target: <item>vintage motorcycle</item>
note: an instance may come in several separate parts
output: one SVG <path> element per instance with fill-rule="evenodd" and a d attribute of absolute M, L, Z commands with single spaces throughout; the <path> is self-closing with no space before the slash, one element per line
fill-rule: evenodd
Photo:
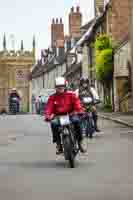
<path fill-rule="evenodd" d="M 64 156 L 65 160 L 69 161 L 69 164 L 71 168 L 74 168 L 75 166 L 75 158 L 79 151 L 78 143 L 76 138 L 76 134 L 72 123 L 70 118 L 72 117 L 69 115 L 66 115 L 57 117 L 56 118 L 55 120 L 58 120 L 59 124 L 59 132 L 61 136 L 61 139 L 63 148 Z"/>
<path fill-rule="evenodd" d="M 17 114 L 15 113 L 19 112 L 19 99 L 17 97 L 13 97 L 11 98 L 10 107 L 10 112 L 13 114 Z"/>
<path fill-rule="evenodd" d="M 85 108 L 85 114 L 86 115 L 82 116 L 81 121 L 81 125 L 82 133 L 91 139 L 92 137 L 93 139 L 93 133 L 95 132 L 94 123 L 91 110 L 92 103 L 94 103 L 93 99 L 90 97 L 83 97 L 82 100 L 83 107 Z"/>

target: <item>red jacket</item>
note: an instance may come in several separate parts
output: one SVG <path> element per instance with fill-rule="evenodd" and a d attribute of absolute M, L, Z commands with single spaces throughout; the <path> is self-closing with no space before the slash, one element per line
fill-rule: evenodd
<path fill-rule="evenodd" d="M 52 114 L 57 115 L 61 115 L 74 112 L 82 112 L 83 110 L 82 106 L 81 106 L 79 98 L 77 97 L 76 96 L 74 93 L 66 91 L 62 94 L 56 94 L 56 93 L 49 97 L 47 105 L 46 105 L 44 113 L 45 113 L 46 118 L 51 116 Z"/>

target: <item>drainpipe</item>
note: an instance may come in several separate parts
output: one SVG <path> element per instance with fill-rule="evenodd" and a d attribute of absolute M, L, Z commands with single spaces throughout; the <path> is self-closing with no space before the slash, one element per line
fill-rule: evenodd
<path fill-rule="evenodd" d="M 115 109 L 114 98 L 114 49 L 112 55 L 113 59 L 112 57 L 113 61 L 113 73 L 112 86 L 112 108 L 114 113 Z"/>

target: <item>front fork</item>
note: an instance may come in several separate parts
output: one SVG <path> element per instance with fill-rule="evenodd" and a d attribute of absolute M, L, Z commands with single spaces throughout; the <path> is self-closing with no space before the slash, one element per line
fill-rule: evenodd
<path fill-rule="evenodd" d="M 62 135 L 62 143 L 65 139 L 65 137 L 69 137 L 71 143 L 73 154 L 74 152 L 74 156 L 76 156 L 76 154 L 77 154 L 79 150 L 78 145 L 78 143 L 76 139 L 76 135 L 73 125 L 68 125 L 70 126 L 62 130 L 63 132 L 64 133 L 60 135 Z"/>

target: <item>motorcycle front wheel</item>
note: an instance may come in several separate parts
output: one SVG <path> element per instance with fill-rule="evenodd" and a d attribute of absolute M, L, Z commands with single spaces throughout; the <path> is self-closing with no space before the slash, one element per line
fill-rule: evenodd
<path fill-rule="evenodd" d="M 69 161 L 69 164 L 71 168 L 74 168 L 75 166 L 75 158 L 74 160 L 75 157 L 73 151 L 73 146 L 69 135 L 64 137 L 64 143 L 63 141 L 64 145 L 64 151 L 65 159 Z"/>

